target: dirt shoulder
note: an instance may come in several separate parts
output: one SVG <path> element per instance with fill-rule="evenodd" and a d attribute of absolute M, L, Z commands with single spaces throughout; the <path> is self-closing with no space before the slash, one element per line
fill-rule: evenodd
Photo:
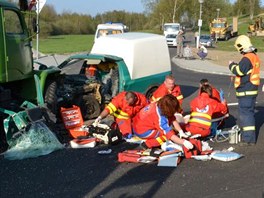
<path fill-rule="evenodd" d="M 233 61 L 238 63 L 241 59 L 242 57 L 241 53 L 240 55 L 237 51 L 232 52 L 216 50 L 216 49 L 207 48 L 208 50 L 208 55 L 206 58 L 207 60 L 219 65 L 228 67 L 228 64 L 229 60 L 233 60 Z M 264 61 L 264 53 L 262 52 L 258 53 L 258 54 L 261 60 L 261 70 L 264 71 L 264 65 L 263 67 Z M 194 49 L 194 54 L 197 59 L 198 57 L 196 54 L 197 49 Z"/>

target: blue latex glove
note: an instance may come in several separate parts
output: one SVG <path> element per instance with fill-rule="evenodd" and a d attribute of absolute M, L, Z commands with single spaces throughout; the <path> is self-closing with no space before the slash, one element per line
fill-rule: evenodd
<path fill-rule="evenodd" d="M 221 103 L 224 99 L 224 92 L 221 88 L 219 92 Z"/>
<path fill-rule="evenodd" d="M 132 134 L 128 134 L 126 137 L 126 139 L 130 139 L 134 136 Z"/>

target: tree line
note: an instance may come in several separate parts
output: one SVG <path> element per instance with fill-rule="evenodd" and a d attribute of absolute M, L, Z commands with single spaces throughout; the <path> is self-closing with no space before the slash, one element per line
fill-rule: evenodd
<path fill-rule="evenodd" d="M 201 14 L 203 22 L 202 28 L 206 30 L 208 27 L 211 20 L 217 17 L 243 16 L 247 17 L 249 22 L 254 20 L 254 17 L 263 12 L 263 8 L 261 5 L 260 0 L 236 0 L 233 4 L 228 0 L 205 0 L 202 4 L 197 0 L 141 0 L 145 9 L 145 13 L 136 13 L 116 10 L 97 15 L 93 17 L 88 14 L 81 14 L 68 12 L 64 12 L 60 14 L 57 13 L 52 5 L 46 4 L 43 8 L 40 14 L 40 26 L 41 36 L 59 35 L 66 34 L 94 34 L 96 30 L 97 25 L 101 23 L 112 22 L 121 22 L 128 26 L 131 31 L 139 31 L 146 30 L 159 31 L 162 29 L 162 25 L 166 22 L 179 22 L 188 27 L 194 28 L 197 27 L 197 22 L 200 16 L 200 8 L 202 8 L 202 12 Z"/>

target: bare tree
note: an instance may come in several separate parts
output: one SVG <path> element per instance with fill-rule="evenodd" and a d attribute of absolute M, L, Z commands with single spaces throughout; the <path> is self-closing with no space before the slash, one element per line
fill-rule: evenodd
<path fill-rule="evenodd" d="M 177 0 L 175 0 L 174 4 L 173 17 L 173 24 L 175 21 L 175 16 L 177 5 Z"/>
<path fill-rule="evenodd" d="M 250 14 L 249 12 L 250 16 L 250 18 L 252 21 L 254 17 L 255 5 L 255 0 L 249 0 L 249 10 Z"/>

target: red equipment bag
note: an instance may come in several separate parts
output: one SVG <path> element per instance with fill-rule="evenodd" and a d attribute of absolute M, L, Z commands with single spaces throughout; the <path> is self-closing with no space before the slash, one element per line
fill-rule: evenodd
<path fill-rule="evenodd" d="M 183 148 L 184 154 L 186 159 L 188 159 L 192 157 L 190 156 L 200 155 L 202 151 L 202 144 L 200 140 L 194 139 L 188 139 L 188 141 L 190 141 L 193 145 L 194 146 L 193 149 L 189 149 L 191 150 L 187 149 L 184 145 Z"/>
<path fill-rule="evenodd" d="M 139 162 L 139 158 L 142 156 L 139 154 L 127 152 L 120 152 L 122 153 L 118 153 L 118 161 L 121 162 L 130 162 L 137 163 Z"/>
<path fill-rule="evenodd" d="M 61 107 L 61 111 L 60 109 L 62 119 L 65 127 L 66 129 L 70 129 L 80 127 L 83 125 L 83 120 L 81 112 L 79 107 L 74 105 L 73 104 L 72 108 L 67 108 Z"/>

